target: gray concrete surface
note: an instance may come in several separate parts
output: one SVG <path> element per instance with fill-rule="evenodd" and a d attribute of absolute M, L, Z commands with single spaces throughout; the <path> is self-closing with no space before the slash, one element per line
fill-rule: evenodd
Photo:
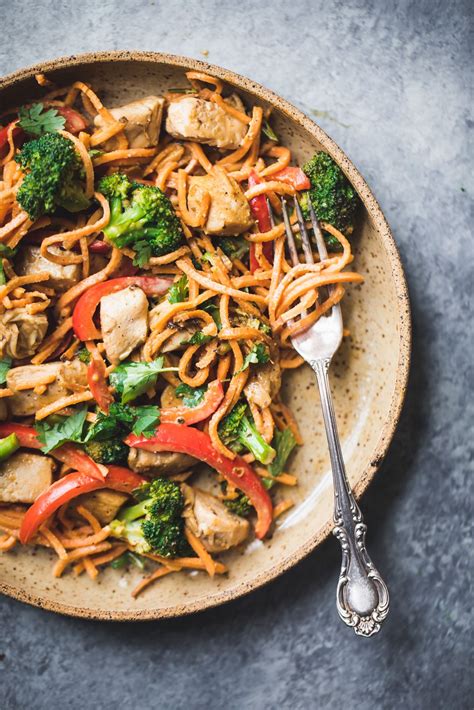
<path fill-rule="evenodd" d="M 200 56 L 209 49 L 209 60 L 246 74 L 280 93 L 315 118 L 348 153 L 372 185 L 393 228 L 407 272 L 412 300 L 415 336 L 410 389 L 399 429 L 382 470 L 362 503 L 369 522 L 371 548 L 390 584 L 393 599 L 391 615 L 382 634 L 370 640 L 357 639 L 336 620 L 334 605 L 334 586 L 339 564 L 338 546 L 332 539 L 300 565 L 265 589 L 227 606 L 186 619 L 160 623 L 111 625 L 63 618 L 5 599 L 1 599 L 0 664 L 0 705 L 9 710 L 24 708 L 133 708 L 241 708 L 343 708 L 365 710 L 473 708 L 471 609 L 469 575 L 472 564 L 471 508 L 472 490 L 472 247 L 473 3 L 429 0 L 403 2 L 296 0 L 168 2 L 91 0 L 74 3 L 50 0 L 0 0 L 1 29 L 0 70 L 2 74 L 43 58 L 101 48 L 140 48 Z"/>

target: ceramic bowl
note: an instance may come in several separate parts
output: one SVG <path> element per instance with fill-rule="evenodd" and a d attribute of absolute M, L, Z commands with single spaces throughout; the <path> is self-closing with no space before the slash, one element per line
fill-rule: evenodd
<path fill-rule="evenodd" d="M 0 110 L 43 95 L 33 76 L 42 71 L 60 85 L 79 79 L 91 83 L 108 107 L 149 94 L 159 94 L 170 86 L 183 86 L 185 71 L 192 69 L 208 72 L 233 85 L 248 105 L 272 106 L 275 131 L 300 164 L 318 149 L 325 149 L 343 169 L 362 199 L 363 209 L 353 242 L 357 269 L 366 278 L 363 286 L 349 287 L 343 302 L 344 325 L 351 331 L 337 354 L 330 373 L 343 450 L 351 485 L 359 497 L 369 484 L 386 452 L 398 420 L 407 383 L 411 332 L 408 293 L 400 259 L 386 219 L 366 182 L 341 149 L 316 124 L 288 102 L 249 79 L 219 67 L 188 58 L 155 53 L 125 52 L 104 52 L 63 58 L 21 70 L 0 80 Z M 178 616 L 217 605 L 254 590 L 288 570 L 323 541 L 332 528 L 333 499 L 330 468 L 317 391 L 311 370 L 305 366 L 287 377 L 283 394 L 298 419 L 305 442 L 291 462 L 291 471 L 298 476 L 299 487 L 290 491 L 296 505 L 279 520 L 272 538 L 266 542 L 252 541 L 245 548 L 222 555 L 230 570 L 228 576 L 211 579 L 201 573 L 172 574 L 157 582 L 134 601 L 129 594 L 141 574 L 108 569 L 94 582 L 84 575 L 77 579 L 70 573 L 57 580 L 51 576 L 52 555 L 46 550 L 20 549 L 0 556 L 0 590 L 7 595 L 56 612 L 95 619 L 134 620 Z"/>

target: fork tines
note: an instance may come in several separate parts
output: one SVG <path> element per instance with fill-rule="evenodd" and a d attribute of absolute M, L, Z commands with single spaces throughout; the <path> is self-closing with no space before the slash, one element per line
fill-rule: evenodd
<path fill-rule="evenodd" d="M 296 196 L 294 196 L 293 201 L 298 224 L 298 230 L 300 235 L 304 261 L 308 264 L 315 264 L 313 252 L 312 243 L 313 241 L 321 262 L 327 259 L 328 255 L 324 238 L 312 204 L 310 200 L 308 200 L 309 209 L 313 238 L 307 228 L 301 207 Z M 300 258 L 292 226 L 290 222 L 289 208 L 288 199 L 284 196 L 280 198 L 282 209 L 283 220 L 285 227 L 287 249 L 292 265 L 296 266 L 300 263 Z M 323 300 L 326 295 L 331 291 L 331 287 L 323 287 L 318 301 Z M 272 226 L 275 225 L 274 217 L 270 202 L 267 200 Z M 306 315 L 308 311 L 304 310 L 302 316 Z"/>
<path fill-rule="evenodd" d="M 301 239 L 304 257 L 306 263 L 313 264 L 314 260 L 310 234 L 308 232 L 300 205 L 295 195 L 293 200 L 297 218 L 299 231 Z M 293 266 L 299 265 L 300 261 L 292 227 L 290 221 L 287 197 L 281 197 L 282 211 L 287 241 L 288 252 Z M 328 255 L 323 235 L 312 204 L 310 200 L 308 200 L 310 216 L 315 245 L 316 246 L 320 261 L 327 259 Z M 274 216 L 270 202 L 267 200 L 272 226 L 275 226 Z"/>

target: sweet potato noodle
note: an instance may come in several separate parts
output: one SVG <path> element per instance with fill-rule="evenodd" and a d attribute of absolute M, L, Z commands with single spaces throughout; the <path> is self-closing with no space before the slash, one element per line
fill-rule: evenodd
<path fill-rule="evenodd" d="M 252 532 L 264 538 L 273 519 L 293 505 L 285 490 L 297 484 L 297 477 L 286 470 L 291 449 L 303 443 L 295 419 L 280 397 L 281 373 L 304 363 L 292 347 L 291 337 L 304 331 L 343 297 L 346 284 L 362 282 L 361 276 L 345 268 L 353 261 L 347 217 L 357 198 L 343 174 L 325 154 L 304 171 L 293 165 L 290 149 L 278 143 L 268 111 L 257 105 L 248 106 L 217 78 L 194 71 L 187 73 L 188 86 L 173 88 L 164 96 L 141 97 L 126 106 L 107 108 L 92 87 L 81 81 L 59 88 L 41 74 L 36 78 L 44 90 L 43 98 L 5 112 L 0 119 L 0 366 L 4 384 L 0 390 L 0 549 L 6 553 L 21 543 L 49 547 L 58 555 L 52 571 L 57 578 L 67 570 L 95 579 L 103 567 L 151 566 L 132 596 L 165 575 L 184 570 L 202 570 L 212 577 L 228 570 L 215 556 L 244 541 Z M 311 199 L 330 250 L 329 258 L 321 264 L 315 249 L 313 264 L 292 265 L 287 252 L 280 198 L 286 198 L 296 242 L 300 244 L 292 198 Z M 192 476 L 200 460 L 215 468 L 214 487 L 202 492 Z"/>

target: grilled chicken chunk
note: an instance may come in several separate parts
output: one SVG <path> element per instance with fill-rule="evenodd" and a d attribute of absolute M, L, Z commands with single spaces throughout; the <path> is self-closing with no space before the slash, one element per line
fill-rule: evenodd
<path fill-rule="evenodd" d="M 43 455 L 24 452 L 17 452 L 0 465 L 0 501 L 7 503 L 21 502 L 26 503 L 33 503 L 38 496 L 51 485 L 54 467 L 54 462 L 52 458 Z"/>
<path fill-rule="evenodd" d="M 112 364 L 116 364 L 128 357 L 133 350 L 145 342 L 148 331 L 148 301 L 146 296 L 140 288 L 135 286 L 130 286 L 120 291 L 103 297 L 100 302 L 100 315 L 103 340 L 107 357 Z"/>
<path fill-rule="evenodd" d="M 184 471 L 198 461 L 194 458 L 185 454 L 170 452 L 151 452 L 131 447 L 128 458 L 128 464 L 131 469 L 141 474 L 153 476 L 164 476 L 178 474 Z"/>
<path fill-rule="evenodd" d="M 14 308 L 5 311 L 0 317 L 0 358 L 10 357 L 14 359 L 22 359 L 33 356 L 36 352 L 44 338 L 48 327 L 48 320 L 46 314 L 42 312 L 34 314 L 29 314 L 25 308 Z"/>
<path fill-rule="evenodd" d="M 49 273 L 50 278 L 46 285 L 58 291 L 65 291 L 78 282 L 81 277 L 81 264 L 76 264 L 62 265 L 53 262 L 43 257 L 38 246 L 28 245 L 22 247 L 20 255 L 15 265 L 19 275 L 29 275 L 41 272 Z M 75 255 L 72 251 L 63 250 L 55 246 L 50 246 L 48 250 L 54 255 Z"/>
<path fill-rule="evenodd" d="M 83 390 L 87 387 L 87 366 L 79 360 L 74 360 L 69 362 L 54 362 L 41 365 L 29 365 L 12 368 L 7 375 L 7 386 L 14 391 L 14 395 L 8 398 L 8 407 L 11 415 L 18 416 L 33 416 L 38 409 L 64 396 Z M 44 393 L 39 394 L 35 393 L 34 388 L 45 385 Z"/>
<path fill-rule="evenodd" d="M 99 490 L 81 496 L 76 500 L 94 515 L 98 519 L 101 524 L 105 525 L 111 522 L 117 515 L 119 510 L 128 498 L 127 494 L 110 490 Z"/>
<path fill-rule="evenodd" d="M 254 373 L 250 377 L 244 389 L 244 393 L 247 399 L 262 409 L 267 408 L 279 391 L 281 386 L 281 369 L 278 362 L 270 362 L 255 369 Z"/>
<path fill-rule="evenodd" d="M 166 123 L 166 131 L 174 137 L 204 143 L 221 149 L 230 150 L 238 148 L 247 132 L 247 126 L 236 118 L 227 113 L 215 103 L 194 97 L 186 96 L 170 103 L 168 109 Z M 240 111 L 245 111 L 242 101 L 237 95 L 233 94 L 225 100 Z"/>
<path fill-rule="evenodd" d="M 185 498 L 185 507 L 183 516 L 189 529 L 198 537 L 209 552 L 221 552 L 239 544 L 249 535 L 249 524 L 247 520 L 229 511 L 223 502 L 213 495 L 198 488 L 193 488 L 183 483 L 182 488 Z"/>
<path fill-rule="evenodd" d="M 116 120 L 127 123 L 124 131 L 129 143 L 129 148 L 146 148 L 158 145 L 164 103 L 164 99 L 156 96 L 148 96 L 143 98 L 113 109 L 110 112 Z M 101 116 L 97 115 L 93 121 L 98 128 L 102 128 L 107 124 Z M 115 144 L 115 139 L 111 139 L 105 143 L 106 150 L 110 150 L 114 148 Z"/>
<path fill-rule="evenodd" d="M 240 186 L 235 179 L 229 176 L 222 168 L 214 167 L 209 174 L 202 176 L 193 176 L 189 178 L 188 206 L 191 211 L 197 211 L 206 192 L 211 195 L 211 202 L 204 230 L 207 234 L 230 236 L 240 234 L 252 227 L 253 221 L 248 202 Z"/>

